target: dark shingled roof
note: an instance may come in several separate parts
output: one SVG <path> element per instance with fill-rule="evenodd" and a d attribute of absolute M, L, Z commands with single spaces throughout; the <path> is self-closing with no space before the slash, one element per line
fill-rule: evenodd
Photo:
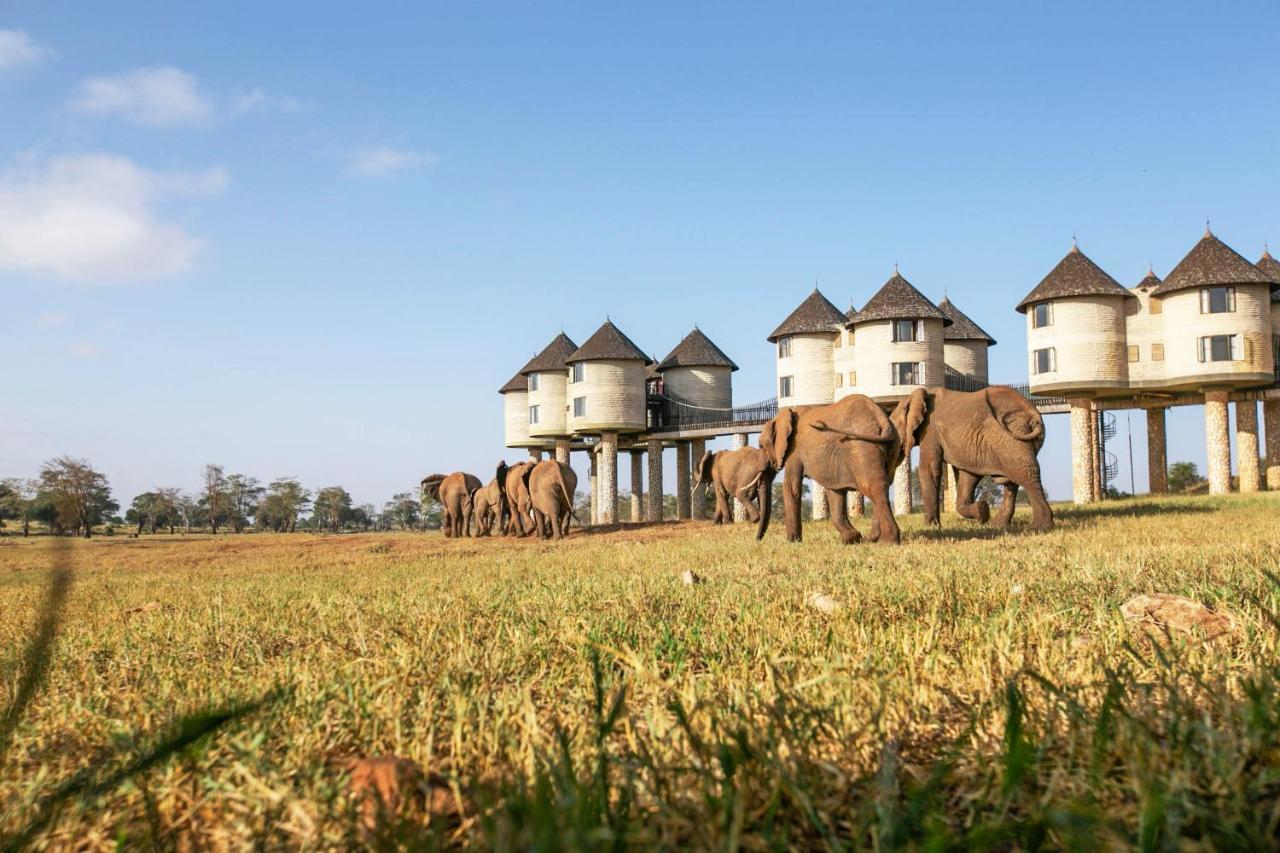
<path fill-rule="evenodd" d="M 779 325 L 767 339 L 772 344 L 779 338 L 787 335 L 820 332 L 838 332 L 847 322 L 846 316 L 815 287 L 813 292 Z"/>
<path fill-rule="evenodd" d="M 699 329 L 695 327 L 671 352 L 657 367 L 658 372 L 677 367 L 710 366 L 730 367 L 732 373 L 740 368 Z"/>
<path fill-rule="evenodd" d="M 1175 292 L 1210 285 L 1251 284 L 1272 284 L 1269 276 L 1229 247 L 1206 229 L 1205 235 L 1170 272 L 1161 285 L 1152 294 L 1162 296 Z"/>
<path fill-rule="evenodd" d="M 1280 263 L 1270 255 L 1269 250 L 1264 248 L 1264 253 L 1255 265 L 1265 275 L 1269 277 L 1275 285 L 1280 285 Z M 1280 289 L 1273 289 L 1271 300 L 1274 303 L 1280 303 Z"/>
<path fill-rule="evenodd" d="M 568 358 L 578 347 L 563 331 L 522 369 L 521 374 L 526 375 L 535 372 L 553 371 L 565 369 Z"/>
<path fill-rule="evenodd" d="M 1153 269 L 1149 266 L 1148 274 L 1135 286 L 1140 289 L 1147 290 L 1158 287 L 1162 282 L 1160 278 L 1155 274 Z"/>
<path fill-rule="evenodd" d="M 608 320 L 581 346 L 566 359 L 567 363 L 604 360 L 642 360 L 646 365 L 651 363 L 651 359 L 623 333 Z"/>
<path fill-rule="evenodd" d="M 1036 287 L 1016 306 L 1016 310 L 1023 313 L 1034 303 L 1060 298 L 1079 296 L 1114 296 L 1124 298 L 1136 298 L 1084 254 L 1075 245 Z"/>
<path fill-rule="evenodd" d="M 499 394 L 504 394 L 517 391 L 526 391 L 528 387 L 528 380 L 522 371 L 514 375 L 510 380 L 499 389 Z"/>
<path fill-rule="evenodd" d="M 945 297 L 936 307 L 952 322 L 944 333 L 944 340 L 984 340 L 990 346 L 996 345 L 997 341 L 982 329 Z"/>
<path fill-rule="evenodd" d="M 869 321 L 903 319 L 938 319 L 943 321 L 944 326 L 951 326 L 951 320 L 935 305 L 895 270 L 895 272 L 850 322 L 854 325 Z"/>

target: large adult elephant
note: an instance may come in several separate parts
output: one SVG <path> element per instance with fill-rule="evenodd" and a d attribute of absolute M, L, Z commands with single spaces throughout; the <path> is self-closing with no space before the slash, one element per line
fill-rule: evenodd
<path fill-rule="evenodd" d="M 872 540 L 895 544 L 900 541 L 900 532 L 889 506 L 889 487 L 892 478 L 890 462 L 899 452 L 900 439 L 893 423 L 876 403 L 864 395 L 854 394 L 828 405 L 785 407 L 763 429 L 759 443 L 771 466 L 757 485 L 761 509 L 757 538 L 762 538 L 770 523 L 772 482 L 777 471 L 784 471 L 784 513 L 788 541 L 801 541 L 801 489 L 806 475 L 825 488 L 830 517 L 845 544 L 857 543 L 862 538 L 848 521 L 846 496 L 851 489 L 861 492 L 873 504 Z"/>
<path fill-rule="evenodd" d="M 957 508 L 962 516 L 986 522 L 991 515 L 987 501 L 973 502 L 975 488 L 982 476 L 990 476 L 1005 487 L 1005 495 L 994 523 L 1006 527 L 1012 517 L 1019 487 L 1026 490 L 1031 504 L 1033 528 L 1052 529 L 1053 516 L 1044 492 L 1037 455 L 1046 437 L 1043 419 L 1033 404 L 1013 388 L 994 386 L 979 391 L 965 392 L 942 389 L 917 389 L 893 411 L 891 418 L 904 439 L 894 458 L 898 464 L 915 445 L 920 447 L 919 475 L 926 523 L 939 524 L 939 491 L 944 463 L 950 463 L 957 471 Z"/>
<path fill-rule="evenodd" d="M 473 475 L 463 472 L 455 472 L 448 475 L 435 474 L 425 477 L 421 482 L 423 500 L 436 500 L 441 503 L 443 510 L 442 528 L 447 537 L 459 537 L 470 534 L 470 525 L 472 509 L 471 494 L 482 486 L 479 479 Z"/>
<path fill-rule="evenodd" d="M 760 516 L 757 501 L 757 488 L 769 465 L 769 459 L 760 448 L 745 447 L 734 450 L 715 452 L 707 450 L 694 468 L 693 483 L 695 487 L 704 483 L 710 483 L 716 499 L 716 507 L 713 519 L 716 524 L 733 523 L 734 519 L 731 501 L 735 498 L 743 502 L 750 523 L 758 523 Z"/>
<path fill-rule="evenodd" d="M 526 475 L 537 463 L 533 460 L 526 460 L 510 466 L 503 462 L 499 463 L 495 477 L 504 493 L 507 513 L 506 535 L 524 537 L 534 533 L 533 521 L 530 512 L 531 507 Z"/>
<path fill-rule="evenodd" d="M 496 529 L 500 530 L 505 506 L 505 496 L 495 476 L 489 483 L 472 494 L 472 510 L 475 523 L 475 532 L 478 537 L 489 536 Z"/>
<path fill-rule="evenodd" d="M 577 483 L 576 474 L 571 467 L 549 458 L 537 463 L 527 470 L 525 477 L 530 503 L 530 513 L 535 528 L 542 538 L 554 537 L 561 540 L 567 534 L 573 514 L 573 497 Z"/>

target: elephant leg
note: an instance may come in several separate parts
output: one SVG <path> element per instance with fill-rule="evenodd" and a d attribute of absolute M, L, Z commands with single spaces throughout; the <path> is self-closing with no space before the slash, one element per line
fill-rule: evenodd
<path fill-rule="evenodd" d="M 743 503 L 745 513 L 750 524 L 754 524 L 758 523 L 760 516 L 754 488 L 745 488 L 736 495 L 737 499 Z"/>
<path fill-rule="evenodd" d="M 1004 484 L 1002 501 L 992 519 L 992 524 L 995 528 L 1003 530 L 1008 527 L 1016 510 L 1016 503 L 1019 486 L 1014 481 L 1006 481 Z"/>
<path fill-rule="evenodd" d="M 890 480 L 885 472 L 877 470 L 861 490 L 872 503 L 872 516 L 870 540 L 882 544 L 900 544 L 900 530 L 891 508 L 889 500 Z"/>
<path fill-rule="evenodd" d="M 846 491 L 842 490 L 825 489 L 825 493 L 831 522 L 840 534 L 842 543 L 846 545 L 855 544 L 861 541 L 862 537 L 850 523 L 847 513 Z"/>
<path fill-rule="evenodd" d="M 985 500 L 975 502 L 973 498 L 980 478 L 976 475 L 970 472 L 957 469 L 957 513 L 964 518 L 977 521 L 983 524 L 987 523 L 990 517 L 990 506 Z"/>
<path fill-rule="evenodd" d="M 802 542 L 801 511 L 801 493 L 803 486 L 803 469 L 798 463 L 786 466 L 783 487 L 784 516 L 787 538 L 789 542 Z"/>
<path fill-rule="evenodd" d="M 920 447 L 920 457 L 918 469 L 925 523 L 934 526 L 940 526 L 939 488 L 943 472 L 943 461 L 940 451 L 935 442 L 927 442 Z"/>
<path fill-rule="evenodd" d="M 1032 528 L 1039 530 L 1047 530 L 1052 529 L 1054 525 L 1053 514 L 1046 497 L 1040 480 L 1038 466 L 1032 460 L 1034 466 L 1027 471 L 1021 472 L 1016 476 L 1008 476 L 1009 481 L 1026 490 L 1031 504 L 1032 516 Z"/>

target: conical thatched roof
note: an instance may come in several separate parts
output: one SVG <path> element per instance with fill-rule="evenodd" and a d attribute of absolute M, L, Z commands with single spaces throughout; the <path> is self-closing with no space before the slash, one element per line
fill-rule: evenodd
<path fill-rule="evenodd" d="M 1135 287 L 1145 291 L 1160 287 L 1162 281 L 1154 272 L 1153 268 L 1149 267 L 1148 273 Z"/>
<path fill-rule="evenodd" d="M 1078 296 L 1113 296 L 1123 298 L 1136 298 L 1084 254 L 1074 244 L 1072 249 L 1050 272 L 1015 308 L 1023 314 L 1031 304 L 1053 299 Z"/>
<path fill-rule="evenodd" d="M 973 340 L 986 341 L 989 346 L 994 346 L 997 342 L 951 302 L 948 298 L 944 297 L 937 307 L 951 322 L 944 332 L 944 340 Z"/>
<path fill-rule="evenodd" d="M 767 339 L 772 344 L 781 337 L 794 334 L 822 332 L 838 332 L 847 321 L 845 315 L 816 288 L 774 331 Z"/>
<path fill-rule="evenodd" d="M 602 326 L 566 359 L 566 363 L 606 360 L 639 360 L 648 365 L 652 360 L 633 342 L 607 319 Z"/>
<path fill-rule="evenodd" d="M 1272 294 L 1271 299 L 1273 303 L 1280 303 L 1280 262 L 1275 259 L 1270 255 L 1269 250 L 1264 248 L 1264 252 L 1255 265 L 1262 273 L 1270 278 L 1273 284 L 1279 287 L 1272 290 Z"/>
<path fill-rule="evenodd" d="M 504 394 L 517 391 L 526 391 L 528 388 L 528 380 L 523 372 L 517 373 L 506 383 L 499 389 L 499 394 Z"/>
<path fill-rule="evenodd" d="M 577 345 L 562 331 L 539 353 L 522 369 L 521 374 L 526 375 L 537 372 L 564 370 L 566 366 L 568 357 L 577 349 Z"/>
<path fill-rule="evenodd" d="M 1204 236 L 1170 272 L 1161 285 L 1152 294 L 1161 296 L 1184 290 L 1213 285 L 1252 284 L 1272 284 L 1271 279 L 1258 267 L 1249 262 L 1206 229 Z"/>
<path fill-rule="evenodd" d="M 738 366 L 699 329 L 695 327 L 671 352 L 657 367 L 657 371 L 663 371 L 674 367 L 715 366 L 729 367 L 731 371 L 739 370 Z"/>
<path fill-rule="evenodd" d="M 944 326 L 950 325 L 951 321 L 943 312 L 911 284 L 895 269 L 894 273 L 871 298 L 852 320 L 853 325 L 869 321 L 904 319 L 938 319 L 943 321 Z"/>

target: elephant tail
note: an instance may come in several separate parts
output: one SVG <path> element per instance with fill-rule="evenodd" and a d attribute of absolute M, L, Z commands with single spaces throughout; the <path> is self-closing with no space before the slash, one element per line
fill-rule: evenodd
<path fill-rule="evenodd" d="M 760 508 L 758 528 L 756 537 L 757 541 L 762 540 L 769 526 L 771 517 L 773 483 L 776 476 L 776 469 L 768 465 L 757 478 L 757 491 Z"/>
<path fill-rule="evenodd" d="M 898 439 L 897 429 L 890 423 L 886 422 L 886 428 L 878 435 L 871 435 L 859 433 L 830 426 L 826 422 L 819 420 L 813 422 L 812 427 L 818 431 L 831 432 L 845 437 L 849 439 L 857 440 L 880 444 L 890 444 Z"/>
<path fill-rule="evenodd" d="M 581 525 L 580 519 L 578 519 L 574 510 L 572 497 L 569 493 L 562 473 L 557 465 L 557 482 L 559 486 L 560 492 L 570 515 Z"/>

